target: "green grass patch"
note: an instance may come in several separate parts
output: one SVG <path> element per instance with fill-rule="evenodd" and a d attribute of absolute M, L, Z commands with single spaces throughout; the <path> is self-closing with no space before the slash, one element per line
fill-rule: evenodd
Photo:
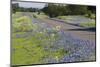
<path fill-rule="evenodd" d="M 37 12 L 34 12 L 33 15 L 34 18 L 39 18 L 40 19 L 47 18 L 49 17 L 45 14 L 41 12 L 39 15 Z"/>
<path fill-rule="evenodd" d="M 96 24 L 94 20 L 93 21 L 89 22 L 91 21 L 87 22 L 81 22 L 80 24 L 84 26 L 89 27 L 96 26 Z"/>
<path fill-rule="evenodd" d="M 69 20 L 73 19 L 69 16 L 59 16 L 56 18 L 60 19 L 65 20 Z"/>

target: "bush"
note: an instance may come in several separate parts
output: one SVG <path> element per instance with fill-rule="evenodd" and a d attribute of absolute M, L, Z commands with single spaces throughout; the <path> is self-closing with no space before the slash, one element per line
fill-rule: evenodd
<path fill-rule="evenodd" d="M 33 16 L 34 18 L 38 18 L 37 17 L 34 13 Z"/>
<path fill-rule="evenodd" d="M 87 12 L 89 19 L 91 16 L 92 12 L 90 11 Z"/>
<path fill-rule="evenodd" d="M 69 5 L 70 12 L 68 13 L 71 15 L 83 15 L 87 13 L 87 6 L 79 5 Z"/>
<path fill-rule="evenodd" d="M 95 14 L 94 14 L 90 11 L 88 11 L 86 15 L 85 13 L 85 16 L 91 19 L 95 19 L 96 18 Z"/>
<path fill-rule="evenodd" d="M 96 18 L 95 14 L 92 14 L 91 17 L 91 19 L 95 19 Z"/>

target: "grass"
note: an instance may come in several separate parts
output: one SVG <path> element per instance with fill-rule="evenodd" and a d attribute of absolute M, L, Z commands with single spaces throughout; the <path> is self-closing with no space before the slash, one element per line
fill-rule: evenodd
<path fill-rule="evenodd" d="M 46 38 L 48 37 L 43 38 L 44 36 L 44 34 L 36 34 L 35 37 L 28 37 L 22 38 L 24 37 L 18 38 L 14 35 L 19 34 L 19 33 L 13 33 L 12 46 L 13 51 L 12 56 L 12 64 L 19 64 L 17 65 L 24 64 L 24 65 L 31 64 L 35 64 L 46 63 L 39 60 L 41 60 L 45 58 L 45 57 L 49 57 L 53 58 L 57 60 L 66 52 L 63 51 L 66 51 L 62 48 L 63 49 L 60 48 L 55 50 L 57 51 L 50 51 L 50 49 L 54 48 L 56 47 L 52 46 L 52 48 L 51 47 L 49 42 L 49 44 L 45 42 L 48 42 L 49 38 L 52 42 L 54 38 L 51 37 L 51 40 L 50 37 Z M 44 49 L 44 46 L 47 46 L 48 47 L 46 52 Z M 43 39 L 42 40 L 38 39 L 38 37 L 42 37 Z M 22 32 L 21 31 L 20 34 L 24 34 L 25 32 L 24 33 Z"/>
<path fill-rule="evenodd" d="M 65 20 L 69 20 L 73 19 L 69 16 L 59 16 L 56 18 L 60 19 Z"/>
<path fill-rule="evenodd" d="M 15 18 L 15 22 L 19 23 L 26 22 L 30 22 L 30 21 L 27 16 L 24 16 L 20 17 L 16 19 Z"/>
<path fill-rule="evenodd" d="M 12 26 L 13 27 L 12 30 L 13 30 L 13 32 L 16 32 L 16 31 L 28 31 L 30 28 L 32 28 L 32 25 L 31 25 L 32 23 L 31 22 L 33 21 L 29 18 L 27 16 L 21 16 L 21 13 L 17 13 L 12 15 Z M 18 14 L 18 15 L 17 15 Z"/>
<path fill-rule="evenodd" d="M 87 27 L 93 27 L 94 26 L 95 28 L 96 24 L 94 20 L 92 20 L 88 22 L 82 22 L 79 24 Z"/>
<path fill-rule="evenodd" d="M 82 24 L 80 25 L 87 26 L 95 26 L 95 23 L 91 23 L 90 21 L 90 23 L 86 22 L 79 23 Z"/>
<path fill-rule="evenodd" d="M 86 22 L 80 22 L 80 25 L 87 27 L 95 26 L 96 25 L 95 21 L 94 17 L 95 19 L 95 14 L 92 14 L 91 17 L 91 19 L 87 18 L 90 19 Z M 57 18 L 65 21 L 66 23 L 66 21 L 75 19 L 73 15 L 73 17 L 69 16 L 58 16 Z M 82 19 L 81 16 L 80 19 Z M 85 18 L 85 17 L 84 16 L 84 18 Z"/>
<path fill-rule="evenodd" d="M 41 26 L 39 26 L 36 24 L 32 24 L 31 19 L 25 16 L 21 16 L 21 14 L 16 16 L 16 14 L 13 14 L 12 21 L 13 21 L 12 23 L 12 27 L 13 31 L 12 32 L 12 49 L 11 47 L 12 51 L 12 65 L 22 65 L 33 64 L 37 64 L 48 63 L 48 59 L 45 60 L 46 56 L 48 58 L 56 59 L 54 60 L 59 61 L 60 57 L 64 56 L 62 55 L 68 53 L 66 49 L 55 47 L 55 45 L 56 44 L 52 43 L 56 41 L 59 40 L 60 37 L 59 36 L 57 33 L 58 30 L 54 30 L 52 29 L 48 31 L 53 33 L 50 34 L 49 35 L 47 30 L 43 31 L 41 30 L 39 33 L 38 29 L 41 29 Z M 27 30 L 29 30 L 32 29 L 32 32 L 28 32 Z M 27 34 L 30 36 L 25 36 L 23 37 L 22 35 L 24 35 Z M 52 51 L 53 47 L 55 50 L 56 51 Z M 16 30 L 20 30 L 21 31 L 16 31 Z M 17 36 L 20 35 L 19 37 Z M 22 37 L 20 37 L 21 35 Z M 42 18 L 42 15 L 41 16 Z M 34 32 L 35 31 L 37 32 Z M 43 61 L 44 60 L 46 61 Z"/>
<path fill-rule="evenodd" d="M 34 18 L 40 18 L 38 19 L 42 18 L 40 19 L 44 18 L 48 18 L 49 17 L 45 14 L 41 12 L 39 15 L 37 12 L 34 12 L 33 15 Z"/>

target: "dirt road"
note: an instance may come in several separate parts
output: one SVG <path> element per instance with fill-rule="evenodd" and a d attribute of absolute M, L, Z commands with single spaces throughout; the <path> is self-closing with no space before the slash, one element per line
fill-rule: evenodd
<path fill-rule="evenodd" d="M 61 28 L 61 30 L 72 33 L 74 35 L 77 37 L 79 37 L 83 39 L 86 39 L 95 40 L 95 32 L 90 31 L 76 30 L 71 30 L 74 29 L 79 29 L 83 27 L 80 27 L 68 24 L 57 21 L 52 20 L 48 19 L 41 19 L 42 21 L 43 22 L 55 27 L 58 26 L 62 27 Z"/>

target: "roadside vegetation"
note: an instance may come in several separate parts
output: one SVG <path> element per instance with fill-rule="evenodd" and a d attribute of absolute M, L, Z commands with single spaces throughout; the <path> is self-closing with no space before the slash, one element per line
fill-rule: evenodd
<path fill-rule="evenodd" d="M 46 14 L 42 12 L 39 14 L 37 13 L 39 12 L 34 12 L 33 15 L 34 18 L 43 18 L 41 19 L 45 18 L 49 18 Z"/>
<path fill-rule="evenodd" d="M 84 22 L 79 23 L 85 27 L 95 27 L 96 26 L 96 22 L 94 20 L 90 20 L 92 21 Z"/>
<path fill-rule="evenodd" d="M 55 19 L 61 20 L 66 23 L 70 23 L 77 24 L 84 27 L 95 27 L 96 26 L 96 22 L 94 17 L 93 15 L 92 19 L 82 15 L 83 16 L 79 15 L 75 16 L 76 15 L 72 16 L 59 16 L 56 18 Z M 81 19 L 81 20 L 80 21 L 80 19 Z"/>
<path fill-rule="evenodd" d="M 60 59 L 63 55 L 68 53 L 68 51 L 62 47 L 56 47 L 55 42 L 56 41 L 60 40 L 61 38 L 62 37 L 58 34 L 59 30 L 59 26 L 55 28 L 44 28 L 44 30 L 42 26 L 46 27 L 43 24 L 35 23 L 32 24 L 32 23 L 31 19 L 26 16 L 22 16 L 20 12 L 16 12 L 18 13 L 13 14 L 12 19 L 13 17 L 12 24 L 12 30 L 13 28 L 12 33 L 12 64 L 16 64 L 14 65 L 19 64 L 19 65 L 22 64 L 39 64 L 49 62 L 49 60 L 51 59 L 52 61 L 57 62 L 59 61 L 59 57 Z M 49 59 L 47 58 L 51 58 Z"/>

